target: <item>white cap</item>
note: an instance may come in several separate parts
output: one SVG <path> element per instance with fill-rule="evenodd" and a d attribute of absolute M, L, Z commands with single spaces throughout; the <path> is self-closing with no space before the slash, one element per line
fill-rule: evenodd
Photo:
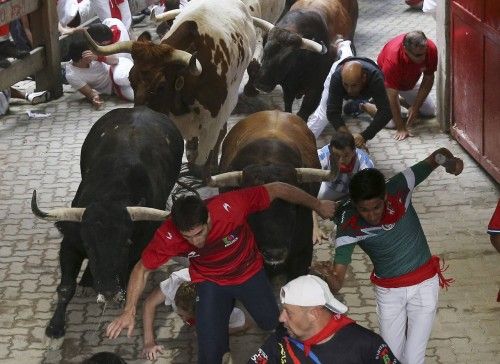
<path fill-rule="evenodd" d="M 281 304 L 288 304 L 306 307 L 319 306 L 324 306 L 334 313 L 344 314 L 348 309 L 348 308 L 334 297 L 325 281 L 318 277 L 313 275 L 304 275 L 306 276 L 301 276 L 289 282 L 281 288 L 280 295 Z"/>

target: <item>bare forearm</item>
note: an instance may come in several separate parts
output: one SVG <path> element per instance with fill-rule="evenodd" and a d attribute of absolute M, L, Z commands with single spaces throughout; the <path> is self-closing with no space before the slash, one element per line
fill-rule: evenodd
<path fill-rule="evenodd" d="M 414 102 L 412 106 L 415 110 L 416 111 L 418 111 L 431 91 L 434 81 L 434 75 L 430 76 L 424 76 L 418 91 Z"/>
<path fill-rule="evenodd" d="M 115 65 L 119 63 L 119 60 L 117 56 L 115 55 L 110 55 L 106 56 L 102 56 L 99 58 L 97 59 L 109 65 Z"/>
<path fill-rule="evenodd" d="M 140 260 L 134 267 L 131 274 L 127 289 L 127 295 L 126 304 L 124 310 L 134 315 L 136 312 L 136 308 L 138 300 L 144 289 L 147 278 L 149 274 L 149 270 L 148 270 L 143 266 Z"/>
<path fill-rule="evenodd" d="M 153 324 L 154 322 L 156 306 L 151 305 L 146 303 L 143 309 L 143 335 L 144 345 L 151 345 L 155 343 L 154 330 Z"/>
<path fill-rule="evenodd" d="M 151 345 L 155 345 L 154 328 L 154 322 L 156 311 L 157 306 L 161 304 L 165 301 L 165 296 L 158 286 L 146 299 L 144 303 L 143 310 L 143 320 L 144 342 L 145 346 Z"/>
<path fill-rule="evenodd" d="M 432 88 L 434 81 L 434 75 L 428 76 L 430 75 L 425 75 L 423 78 L 419 89 L 413 105 L 413 106 L 417 112 L 418 111 L 429 94 Z"/>
<path fill-rule="evenodd" d="M 320 203 L 318 199 L 314 197 L 302 190 L 294 186 L 285 183 L 279 182 L 274 182 L 266 185 L 271 201 L 277 198 L 284 200 L 293 204 L 298 204 L 306 207 L 316 211 L 319 207 Z"/>
<path fill-rule="evenodd" d="M 392 89 L 387 89 L 387 93 L 393 120 L 398 130 L 404 130 L 405 128 L 401 115 L 401 109 L 399 99 L 399 94 L 398 90 Z"/>

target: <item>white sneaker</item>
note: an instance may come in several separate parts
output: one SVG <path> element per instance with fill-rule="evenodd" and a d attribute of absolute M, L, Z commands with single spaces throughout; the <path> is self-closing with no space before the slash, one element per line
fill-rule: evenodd
<path fill-rule="evenodd" d="M 26 99 L 33 105 L 34 105 L 47 102 L 50 98 L 50 92 L 48 91 L 41 91 L 37 92 L 33 92 L 26 95 Z"/>
<path fill-rule="evenodd" d="M 338 60 L 346 58 L 353 55 L 352 47 L 351 46 L 352 42 L 349 40 L 339 40 L 341 41 L 337 41 L 337 58 Z"/>
<path fill-rule="evenodd" d="M 395 129 L 396 127 L 395 123 L 392 118 L 385 126 L 385 128 L 390 129 Z"/>

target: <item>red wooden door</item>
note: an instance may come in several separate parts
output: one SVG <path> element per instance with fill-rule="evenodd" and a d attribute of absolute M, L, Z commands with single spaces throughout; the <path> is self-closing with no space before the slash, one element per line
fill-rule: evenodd
<path fill-rule="evenodd" d="M 452 133 L 458 141 L 493 177 L 496 181 L 500 183 L 500 0 L 451 0 L 451 80 L 452 90 L 451 94 L 452 120 Z"/>

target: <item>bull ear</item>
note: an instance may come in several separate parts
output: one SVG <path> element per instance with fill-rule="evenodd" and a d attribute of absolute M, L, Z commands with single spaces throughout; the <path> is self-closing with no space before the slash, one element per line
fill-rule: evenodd
<path fill-rule="evenodd" d="M 178 76 L 175 82 L 175 91 L 179 91 L 183 88 L 184 84 L 184 77 L 182 76 Z"/>
<path fill-rule="evenodd" d="M 138 42 L 150 42 L 152 41 L 152 37 L 150 32 L 148 31 L 143 31 L 145 32 L 141 33 L 137 39 Z"/>
<path fill-rule="evenodd" d="M 194 52 L 193 52 L 191 57 L 189 61 L 189 71 L 192 75 L 197 76 L 200 74 L 201 74 L 201 64 L 199 68 L 198 69 L 199 62 L 196 57 L 197 53 L 196 51 Z"/>

